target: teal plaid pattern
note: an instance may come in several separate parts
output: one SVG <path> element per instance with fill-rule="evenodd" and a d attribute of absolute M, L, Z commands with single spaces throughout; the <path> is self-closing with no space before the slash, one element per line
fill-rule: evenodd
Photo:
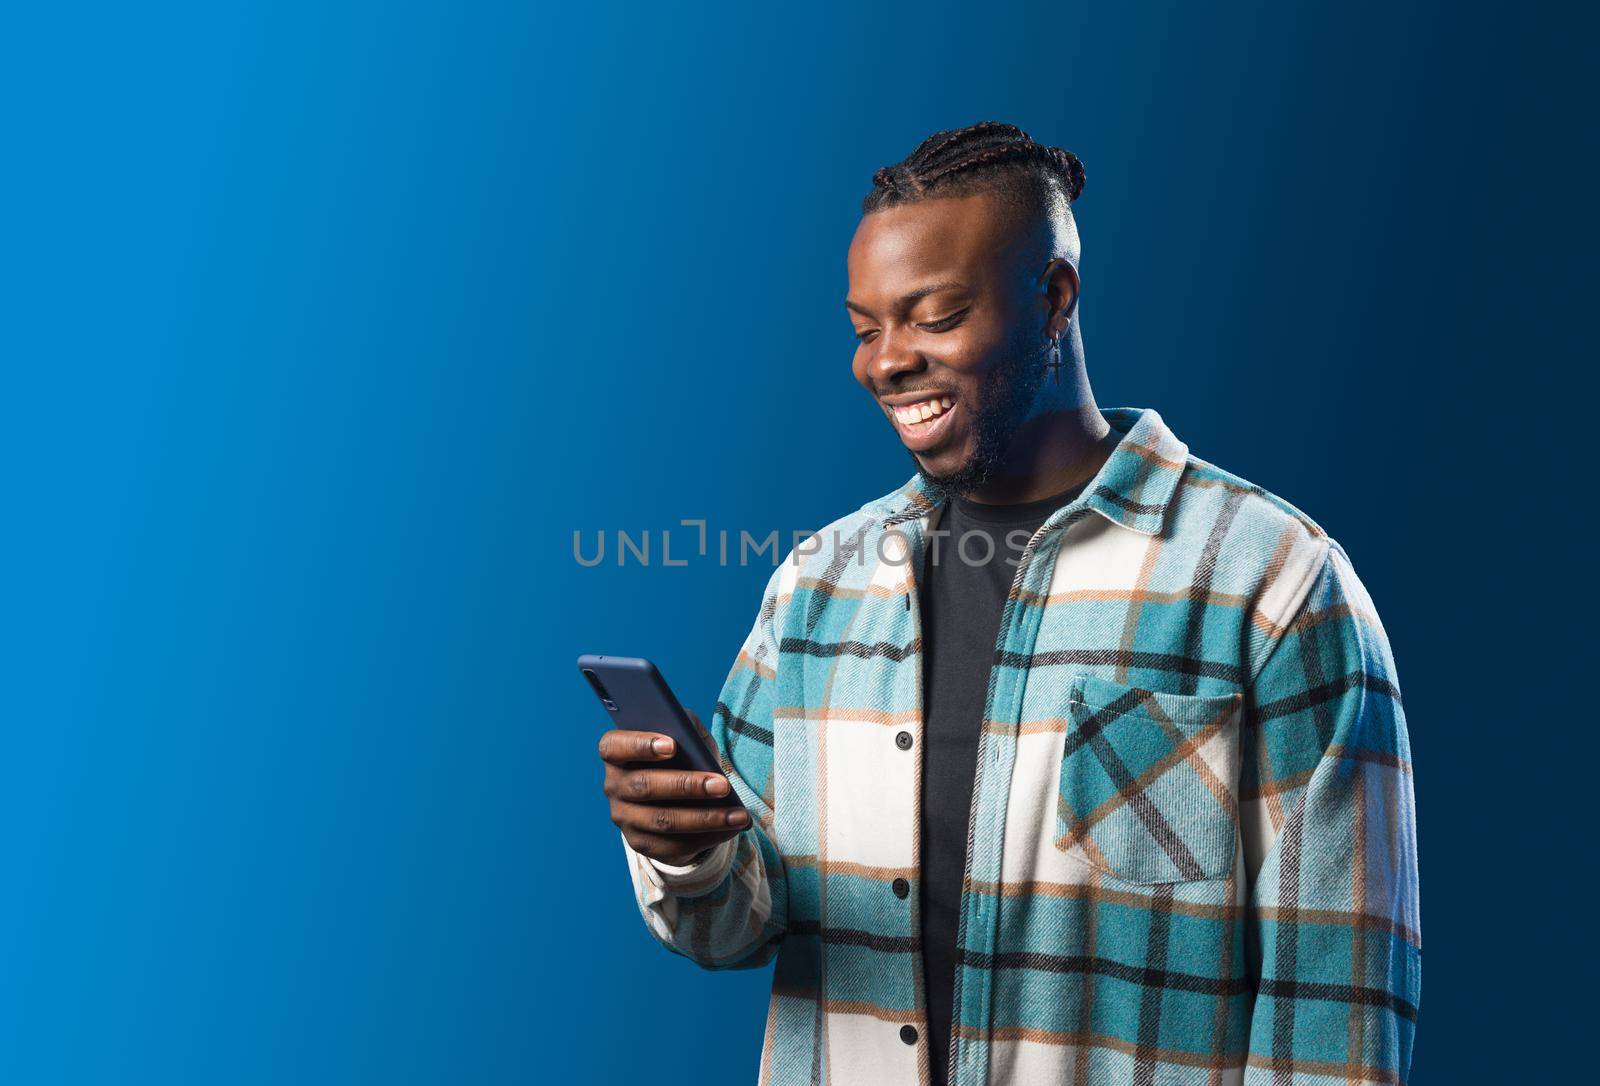
<path fill-rule="evenodd" d="M 1390 647 L 1374 606 L 1343 548 L 1305 514 L 1263 489 L 1194 456 L 1152 409 L 1103 409 L 1121 440 L 1080 497 L 1053 513 L 1023 550 L 995 646 L 978 753 L 960 928 L 952 1043 L 947 1053 L 926 1050 L 917 887 L 922 673 L 915 562 L 943 511 L 919 478 L 824 529 L 777 566 L 709 725 L 729 776 L 756 823 L 690 867 L 663 866 L 624 847 L 641 915 L 660 943 L 712 970 L 776 965 L 758 1082 L 773 1085 L 926 1083 L 930 1060 L 946 1060 L 951 1083 L 1328 1086 L 1406 1081 L 1417 1015 L 1421 958 L 1414 805 L 1407 731 Z"/>

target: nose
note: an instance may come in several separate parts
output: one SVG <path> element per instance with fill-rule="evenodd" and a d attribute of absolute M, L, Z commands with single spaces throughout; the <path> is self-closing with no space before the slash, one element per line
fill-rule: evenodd
<path fill-rule="evenodd" d="M 869 371 L 874 381 L 881 385 L 890 385 L 899 374 L 920 371 L 926 367 L 926 362 L 911 341 L 911 337 L 902 332 L 886 330 L 880 334 L 876 345 L 877 349 L 869 364 Z"/>

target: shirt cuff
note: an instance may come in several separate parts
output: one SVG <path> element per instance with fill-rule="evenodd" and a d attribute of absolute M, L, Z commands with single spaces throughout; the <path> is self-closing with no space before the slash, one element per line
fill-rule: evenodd
<path fill-rule="evenodd" d="M 736 836 L 717 844 L 697 861 L 683 865 L 670 865 L 635 852 L 635 865 L 642 876 L 661 889 L 681 893 L 709 890 L 722 880 L 736 853 L 740 837 Z"/>

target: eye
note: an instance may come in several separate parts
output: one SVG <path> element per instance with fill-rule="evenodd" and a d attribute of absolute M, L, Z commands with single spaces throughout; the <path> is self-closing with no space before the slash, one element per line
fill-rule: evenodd
<path fill-rule="evenodd" d="M 876 329 L 856 329 L 856 335 L 859 341 L 863 343 L 870 342 L 873 337 L 877 334 Z"/>
<path fill-rule="evenodd" d="M 946 331 L 957 326 L 966 315 L 970 312 L 971 306 L 968 306 L 950 315 L 937 320 L 920 324 L 917 326 L 927 331 L 936 333 Z"/>

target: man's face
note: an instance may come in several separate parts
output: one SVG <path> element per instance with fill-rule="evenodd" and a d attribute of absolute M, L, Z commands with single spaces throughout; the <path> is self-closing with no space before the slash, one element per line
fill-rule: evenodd
<path fill-rule="evenodd" d="M 962 197 L 926 199 L 865 214 L 849 248 L 847 307 L 859 340 L 853 363 L 854 376 L 875 398 L 925 476 L 958 494 L 976 488 L 1003 459 L 1012 435 L 1029 414 L 1043 378 L 1047 300 L 1035 289 L 1033 259 L 1038 239 L 995 196 L 979 194 Z"/>

